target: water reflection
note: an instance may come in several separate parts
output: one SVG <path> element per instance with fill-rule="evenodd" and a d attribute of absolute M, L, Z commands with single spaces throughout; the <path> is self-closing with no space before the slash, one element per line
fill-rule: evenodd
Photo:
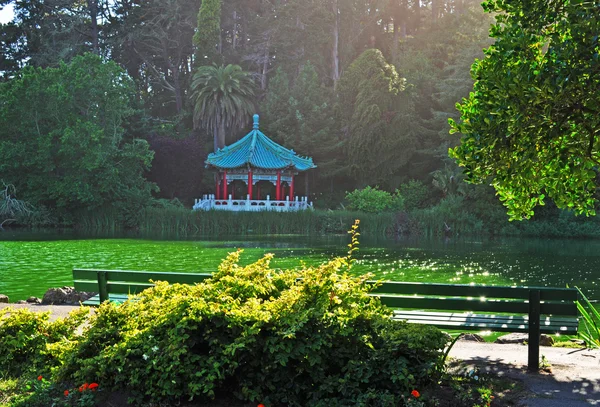
<path fill-rule="evenodd" d="M 243 264 L 255 261 L 269 251 L 275 254 L 274 267 L 297 267 L 302 260 L 307 264 L 318 264 L 329 258 L 346 254 L 348 236 L 315 237 L 293 236 L 196 237 L 117 235 L 94 235 L 54 230 L 37 232 L 11 231 L 0 233 L 0 293 L 8 294 L 13 300 L 25 298 L 30 295 L 41 296 L 48 287 L 72 284 L 71 271 L 73 267 L 142 270 L 198 272 L 215 270 L 220 261 L 227 253 L 239 248 L 244 248 Z M 580 286 L 596 298 L 600 297 L 596 281 L 600 273 L 600 241 L 523 239 L 401 240 L 371 240 L 362 238 L 354 271 L 359 274 L 369 272 L 381 279 L 424 282 L 475 283 L 502 285 Z"/>

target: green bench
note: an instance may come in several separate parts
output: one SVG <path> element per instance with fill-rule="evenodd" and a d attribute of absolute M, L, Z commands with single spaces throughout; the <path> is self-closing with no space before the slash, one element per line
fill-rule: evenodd
<path fill-rule="evenodd" d="M 539 346 L 541 333 L 572 335 L 577 335 L 579 322 L 576 302 L 580 299 L 577 290 L 568 288 L 521 287 L 385 282 L 372 291 L 372 295 L 378 296 L 385 305 L 393 309 L 393 318 L 414 323 L 432 325 L 446 330 L 472 331 L 525 332 L 529 334 L 528 349 L 528 365 L 530 370 L 535 371 L 539 370 Z M 130 294 L 134 294 L 152 286 L 150 280 L 173 283 L 194 284 L 211 277 L 211 274 L 153 272 L 73 269 L 74 287 L 79 291 L 98 292 L 99 294 L 84 302 L 85 305 L 98 305 L 107 300 L 118 302 L 124 302 Z"/>
<path fill-rule="evenodd" d="M 107 300 L 119 303 L 125 302 L 129 295 L 136 294 L 154 285 L 149 280 L 158 281 L 165 281 L 170 283 L 191 284 L 195 284 L 211 277 L 213 274 L 205 273 L 185 273 L 109 270 L 74 269 L 73 274 L 75 290 L 79 291 L 99 293 L 97 295 L 89 299 L 82 304 L 96 307 L 101 303 Z"/>

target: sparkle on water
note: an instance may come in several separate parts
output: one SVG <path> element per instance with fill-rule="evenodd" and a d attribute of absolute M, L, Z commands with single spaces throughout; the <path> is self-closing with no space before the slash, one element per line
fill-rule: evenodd
<path fill-rule="evenodd" d="M 190 272 L 212 272 L 228 253 L 238 248 L 244 249 L 242 264 L 254 262 L 266 253 L 275 253 L 273 268 L 299 267 L 302 262 L 312 265 L 321 263 L 332 257 L 346 255 L 348 237 L 313 238 L 288 236 L 268 237 L 251 237 L 210 240 L 203 238 L 103 238 L 65 234 L 35 234 L 27 232 L 1 232 L 0 237 L 0 293 L 8 295 L 14 301 L 32 296 L 41 297 L 48 288 L 73 284 L 71 269 L 76 268 L 90 268 Z M 353 272 L 357 274 L 372 273 L 378 278 L 385 280 L 466 284 L 564 286 L 580 286 L 596 299 L 599 295 L 596 284 L 600 273 L 600 241 L 521 239 L 504 239 L 495 241 L 437 240 L 373 241 L 362 239 Z"/>

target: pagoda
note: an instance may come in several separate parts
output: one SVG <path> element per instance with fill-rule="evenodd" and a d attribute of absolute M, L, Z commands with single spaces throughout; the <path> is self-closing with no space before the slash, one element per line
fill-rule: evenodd
<path fill-rule="evenodd" d="M 312 205 L 306 197 L 296 196 L 294 188 L 294 179 L 299 173 L 316 167 L 311 158 L 298 156 L 295 152 L 276 143 L 259 130 L 259 115 L 254 115 L 253 130 L 240 140 L 209 155 L 205 163 L 207 168 L 212 169 L 216 172 L 215 194 L 206 195 L 195 201 L 194 210 L 259 211 L 263 210 L 294 211 L 312 209 Z"/>

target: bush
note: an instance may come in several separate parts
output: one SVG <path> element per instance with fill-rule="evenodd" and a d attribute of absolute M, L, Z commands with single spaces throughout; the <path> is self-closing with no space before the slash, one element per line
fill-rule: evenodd
<path fill-rule="evenodd" d="M 404 209 L 404 202 L 402 197 L 397 190 L 393 195 L 386 191 L 380 190 L 377 187 L 373 188 L 369 186 L 363 189 L 354 191 L 346 194 L 346 199 L 348 202 L 349 209 L 354 210 L 371 213 L 379 213 Z"/>
<path fill-rule="evenodd" d="M 399 189 L 399 192 L 403 198 L 404 202 L 404 210 L 410 211 L 415 209 L 424 208 L 427 202 L 431 197 L 431 192 L 423 182 L 416 180 L 410 180 L 409 182 L 401 185 Z"/>
<path fill-rule="evenodd" d="M 27 371 L 45 372 L 57 364 L 63 349 L 73 343 L 79 335 L 78 329 L 86 319 L 90 309 L 83 307 L 72 312 L 69 317 L 52 322 L 49 321 L 49 313 L 32 312 L 26 309 L 18 309 L 6 308 L 0 312 L 0 372 L 9 377 L 16 377 Z"/>
<path fill-rule="evenodd" d="M 223 392 L 234 393 L 239 399 L 292 406 L 354 406 L 367 395 L 363 405 L 403 405 L 401 396 L 434 380 L 441 351 L 446 343 L 445 335 L 435 328 L 392 321 L 388 310 L 375 298 L 369 296 L 364 277 L 358 279 L 345 274 L 347 262 L 340 258 L 318 267 L 281 271 L 269 269 L 271 254 L 256 263 L 243 267 L 238 265 L 240 251 L 227 257 L 212 279 L 195 286 L 160 283 L 120 306 L 107 303 L 98 308 L 87 335 L 65 360 L 58 374 L 61 380 L 80 383 L 95 381 L 115 389 L 131 389 L 138 401 L 148 398 L 153 400 L 185 398 L 210 399 Z"/>

